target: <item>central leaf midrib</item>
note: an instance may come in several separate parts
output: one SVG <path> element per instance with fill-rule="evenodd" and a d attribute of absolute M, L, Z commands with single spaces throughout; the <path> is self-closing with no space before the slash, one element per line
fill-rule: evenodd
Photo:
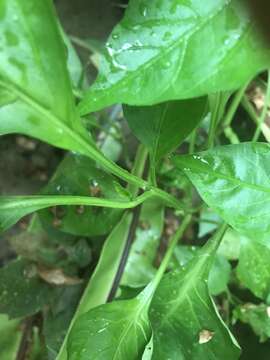
<path fill-rule="evenodd" d="M 208 21 L 214 19 L 217 15 L 218 17 L 219 13 L 223 11 L 226 6 L 229 6 L 232 0 L 229 0 L 213 14 L 208 17 L 203 21 L 201 23 L 199 26 L 194 26 L 194 29 L 191 31 L 181 35 L 181 37 L 167 47 L 163 49 L 164 51 L 156 56 L 150 59 L 148 62 L 144 63 L 135 70 L 137 71 L 130 72 L 130 75 L 121 79 L 120 81 L 110 86 L 110 89 L 114 89 L 117 88 L 124 83 L 135 77 L 139 68 L 143 67 L 146 69 L 161 58 L 164 57 L 164 53 L 166 54 L 168 53 L 175 48 L 177 48 L 183 41 L 188 39 L 190 38 L 199 31 L 202 27 L 206 25 Z M 107 96 L 107 95 L 106 91 L 102 90 L 103 95 L 102 95 L 98 98 L 101 99 Z M 86 109 L 86 106 L 82 106 L 81 109 Z"/>
<path fill-rule="evenodd" d="M 222 179 L 227 180 L 237 185 L 259 191 L 267 193 L 270 193 L 270 188 L 268 188 L 258 185 L 249 183 L 240 179 L 235 178 L 231 176 L 224 174 L 221 173 L 217 171 L 208 170 L 200 168 L 199 166 L 195 166 L 191 164 L 186 165 L 185 163 L 181 163 L 190 170 L 183 170 L 188 176 L 189 171 L 193 171 L 196 176 L 196 173 L 203 173 L 212 175 L 213 177 Z"/>

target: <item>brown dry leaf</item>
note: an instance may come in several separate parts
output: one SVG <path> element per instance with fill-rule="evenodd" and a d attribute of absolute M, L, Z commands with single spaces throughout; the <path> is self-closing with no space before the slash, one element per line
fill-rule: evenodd
<path fill-rule="evenodd" d="M 208 342 L 213 338 L 214 334 L 214 332 L 204 329 L 205 330 L 202 330 L 199 334 L 199 344 L 204 344 Z"/>
<path fill-rule="evenodd" d="M 41 278 L 48 283 L 51 284 L 59 286 L 64 285 L 74 285 L 78 284 L 82 282 L 82 280 L 76 277 L 71 277 L 66 275 L 61 268 L 57 268 L 53 269 L 43 267 L 39 267 L 38 269 L 38 273 Z"/>
<path fill-rule="evenodd" d="M 260 111 L 263 109 L 265 101 L 265 95 L 263 91 L 260 87 L 257 86 L 253 88 L 249 94 L 249 97 L 252 102 L 255 106 L 258 111 Z"/>

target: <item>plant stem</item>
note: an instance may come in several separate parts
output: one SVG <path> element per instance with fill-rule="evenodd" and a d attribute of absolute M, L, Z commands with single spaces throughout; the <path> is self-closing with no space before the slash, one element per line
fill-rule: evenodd
<path fill-rule="evenodd" d="M 239 106 L 247 88 L 249 82 L 248 82 L 238 90 L 235 95 L 230 105 L 223 122 L 223 127 L 225 128 L 230 126 L 232 121 Z"/>
<path fill-rule="evenodd" d="M 268 108 L 270 103 L 270 71 L 268 71 L 268 78 L 266 95 L 263 109 L 259 118 L 258 124 L 254 135 L 252 139 L 252 142 L 254 142 L 258 141 L 262 128 L 262 124 L 263 124 L 267 115 Z"/>
<path fill-rule="evenodd" d="M 146 160 L 148 155 L 148 151 L 146 147 L 142 145 L 139 145 L 135 158 L 135 159 L 132 171 L 131 173 L 136 176 L 141 177 L 143 173 L 145 166 Z M 134 184 L 129 183 L 127 187 L 127 189 L 131 194 L 132 196 L 136 196 L 138 192 L 138 186 L 137 186 Z"/>
<path fill-rule="evenodd" d="M 217 122 L 217 117 L 219 106 L 219 97 L 220 95 L 218 93 L 218 100 L 217 100 L 214 108 L 212 109 L 211 110 L 211 116 L 209 132 L 208 140 L 207 144 L 207 148 L 212 148 L 214 144 L 214 140 L 216 128 Z"/>
<path fill-rule="evenodd" d="M 250 117 L 254 122 L 257 126 L 259 124 L 260 120 L 258 115 L 254 107 L 250 102 L 247 96 L 244 96 L 241 103 L 242 103 L 243 108 L 244 108 Z M 262 123 L 261 126 L 261 130 L 265 138 L 269 143 L 270 141 L 270 128 L 264 123 Z"/>
<path fill-rule="evenodd" d="M 152 282 L 148 285 L 152 290 L 152 294 L 154 293 L 161 280 L 162 277 L 167 268 L 178 242 L 180 238 L 182 238 L 183 234 L 191 220 L 191 215 L 187 215 L 183 220 L 180 226 L 175 233 L 170 239 L 169 241 L 169 245 L 161 264 Z"/>
<path fill-rule="evenodd" d="M 37 195 L 29 196 L 10 196 L 6 197 L 4 196 L 0 197 L 0 210 L 8 210 L 12 211 L 26 207 L 35 207 L 40 209 L 49 207 L 54 206 L 67 205 L 79 205 L 101 207 L 113 208 L 122 209 L 128 209 L 133 208 L 139 205 L 148 199 L 157 196 L 150 190 L 132 200 L 128 201 L 118 201 L 110 199 L 105 199 L 94 197 L 81 196 L 55 195 L 47 195 L 41 196 Z M 37 211 L 35 209 L 30 211 Z"/>
<path fill-rule="evenodd" d="M 189 150 L 189 154 L 193 154 L 195 150 L 195 147 L 197 135 L 197 129 L 198 128 L 194 129 L 190 137 Z"/>

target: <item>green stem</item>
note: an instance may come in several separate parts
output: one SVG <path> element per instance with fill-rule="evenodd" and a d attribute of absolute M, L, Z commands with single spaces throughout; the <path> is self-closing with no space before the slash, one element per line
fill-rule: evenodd
<path fill-rule="evenodd" d="M 229 126 L 224 129 L 224 133 L 227 138 L 230 142 L 232 144 L 239 144 L 240 142 L 240 141 L 237 134 L 234 131 L 231 126 Z"/>
<path fill-rule="evenodd" d="M 148 293 L 149 299 L 150 301 L 152 297 L 161 280 L 163 275 L 167 268 L 178 242 L 182 237 L 187 227 L 190 222 L 192 217 L 188 214 L 183 220 L 183 221 L 180 226 L 172 237 L 170 238 L 169 242 L 169 246 L 164 257 L 160 266 L 154 278 L 150 284 L 148 286 L 148 291 L 145 292 Z M 149 291 L 149 286 L 151 289 L 151 291 Z"/>
<path fill-rule="evenodd" d="M 268 108 L 270 103 L 270 71 L 268 71 L 268 75 L 267 90 L 264 105 L 263 109 L 259 118 L 259 122 L 258 123 L 257 128 L 253 137 L 252 142 L 254 142 L 258 141 L 262 128 L 262 124 L 263 124 L 267 115 Z"/>
<path fill-rule="evenodd" d="M 147 148 L 143 145 L 139 145 L 135 158 L 133 167 L 132 172 L 133 175 L 140 177 L 142 177 L 145 166 L 146 160 L 148 155 L 148 151 Z M 136 196 L 138 192 L 138 186 L 137 186 L 134 184 L 129 183 L 127 187 L 127 189 L 131 194 L 132 196 Z"/>
<path fill-rule="evenodd" d="M 189 150 L 189 154 L 193 154 L 195 151 L 195 147 L 197 135 L 197 128 L 194 130 L 193 131 L 190 137 Z"/>
<path fill-rule="evenodd" d="M 155 187 L 157 186 L 156 175 L 156 168 L 155 163 L 151 157 L 150 160 L 150 178 L 151 184 Z"/>
<path fill-rule="evenodd" d="M 254 107 L 250 102 L 247 96 L 244 96 L 241 103 L 243 107 L 255 124 L 258 125 L 260 121 L 260 119 Z M 270 130 L 266 124 L 262 122 L 261 126 L 261 130 L 265 138 L 269 143 L 270 141 Z"/>
<path fill-rule="evenodd" d="M 223 127 L 225 128 L 230 126 L 232 121 L 239 106 L 249 83 L 248 81 L 246 84 L 237 91 L 230 105 L 223 122 Z"/>
<path fill-rule="evenodd" d="M 218 99 L 215 104 L 214 108 L 211 109 L 211 116 L 209 133 L 207 145 L 207 148 L 212 148 L 214 144 L 215 133 L 218 120 L 217 117 L 218 117 L 220 100 L 220 94 L 217 94 L 218 98 Z"/>
<path fill-rule="evenodd" d="M 128 209 L 133 208 L 139 205 L 148 199 L 156 196 L 151 189 L 141 195 L 132 200 L 128 201 L 116 201 L 116 200 L 93 197 L 79 196 L 52 195 L 48 195 L 18 196 L 4 196 L 0 197 L 0 210 L 3 211 L 13 211 L 19 208 L 20 209 L 27 207 L 45 208 L 53 206 L 57 206 L 66 205 L 66 206 L 75 205 L 73 206 L 79 205 L 101 207 L 124 209 Z"/>

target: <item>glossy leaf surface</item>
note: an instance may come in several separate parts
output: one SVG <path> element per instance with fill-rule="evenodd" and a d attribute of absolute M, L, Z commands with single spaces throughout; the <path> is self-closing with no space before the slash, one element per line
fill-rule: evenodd
<path fill-rule="evenodd" d="M 229 280 L 231 271 L 231 267 L 229 262 L 222 255 L 216 254 L 214 257 L 213 264 L 209 272 L 208 281 L 208 288 L 211 295 L 217 295 L 225 291 L 227 287 Z M 183 268 L 197 255 L 200 250 L 200 247 L 190 246 L 178 246 L 175 250 L 174 255 L 177 260 L 177 264 L 172 264 L 174 269 L 178 269 L 179 265 Z"/>
<path fill-rule="evenodd" d="M 122 218 L 109 235 L 104 243 L 102 251 L 100 255 L 99 261 L 85 291 L 85 293 L 81 301 L 83 305 L 80 306 L 80 312 L 83 313 L 88 311 L 93 308 L 102 304 L 106 303 L 112 287 L 124 250 L 127 239 L 132 218 L 131 214 L 126 212 Z"/>
<path fill-rule="evenodd" d="M 114 177 L 98 168 L 94 162 L 87 157 L 70 154 L 63 161 L 58 168 L 51 181 L 41 193 L 48 195 L 67 195 L 96 197 L 105 198 L 113 200 L 129 200 L 128 192 L 120 185 Z M 43 224 L 52 225 L 59 214 L 59 224 L 58 229 L 65 232 L 81 236 L 88 236 L 103 235 L 109 233 L 120 218 L 123 210 L 115 209 L 84 207 L 73 207 L 60 208 L 57 215 L 57 209 L 53 212 L 49 210 L 45 210 L 41 212 L 40 217 Z"/>
<path fill-rule="evenodd" d="M 207 205 L 217 212 L 222 218 L 239 232 L 268 242 L 270 227 L 270 188 L 269 184 L 270 162 L 270 145 L 261 143 L 244 143 L 236 145 L 231 145 L 219 147 L 200 153 L 188 156 L 179 156 L 175 157 L 175 163 L 178 168 L 184 171 L 192 182 Z"/>
<path fill-rule="evenodd" d="M 237 267 L 237 276 L 243 285 L 249 289 L 258 297 L 266 300 L 270 294 L 270 265 L 269 261 L 270 257 L 270 245 L 264 242 L 263 243 L 258 240 L 241 236 L 241 246 L 238 266 Z"/>
<path fill-rule="evenodd" d="M 148 105 L 174 99 L 185 99 L 204 95 L 215 92 L 236 89 L 258 72 L 268 67 L 270 52 L 258 37 L 244 7 L 246 1 L 232 0 L 212 0 L 203 3 L 199 0 L 186 1 L 182 0 L 154 0 L 150 2 L 145 0 L 132 0 L 129 4 L 123 19 L 114 29 L 106 45 L 106 54 L 101 65 L 100 71 L 97 81 L 89 90 L 79 107 L 82 114 L 97 110 L 115 103 L 126 103 L 130 105 Z"/>
<path fill-rule="evenodd" d="M 146 344 L 150 341 L 151 335 L 151 327 L 148 318 L 148 309 L 149 301 L 147 288 L 139 296 L 131 300 L 118 301 L 103 305 L 93 309 L 79 317 L 72 329 L 68 342 L 68 360 L 88 360 L 90 356 L 95 359 L 106 360 L 113 360 L 111 359 L 124 360 L 128 359 L 135 360 L 142 358 Z"/>
<path fill-rule="evenodd" d="M 27 1 L 13 0 L 2 0 L 0 7 L 0 31 L 2 35 L 0 41 L 1 50 L 0 55 L 0 93 L 2 98 L 0 112 L 0 134 L 21 133 L 32 136 L 61 148 L 82 152 L 90 138 L 82 126 L 76 110 L 66 63 L 66 52 L 56 19 L 54 10 L 50 0 L 42 1 L 31 0 Z"/>
<path fill-rule="evenodd" d="M 187 265 L 185 269 L 174 271 L 164 276 L 158 288 L 153 300 L 150 311 L 150 319 L 153 330 L 153 360 L 168 359 L 176 360 L 180 359 L 187 360 L 194 359 L 217 360 L 238 359 L 239 355 L 239 348 L 233 340 L 228 330 L 217 313 L 213 302 L 209 295 L 207 281 L 214 257 L 216 249 L 213 242 L 204 247 L 196 257 Z"/>
<path fill-rule="evenodd" d="M 183 101 L 173 101 L 160 104 L 154 106 L 142 107 L 138 107 L 124 106 L 124 114 L 132 131 L 135 135 L 150 151 L 153 161 L 156 162 L 179 146 L 197 125 L 201 121 L 207 110 L 207 97 Z"/>

